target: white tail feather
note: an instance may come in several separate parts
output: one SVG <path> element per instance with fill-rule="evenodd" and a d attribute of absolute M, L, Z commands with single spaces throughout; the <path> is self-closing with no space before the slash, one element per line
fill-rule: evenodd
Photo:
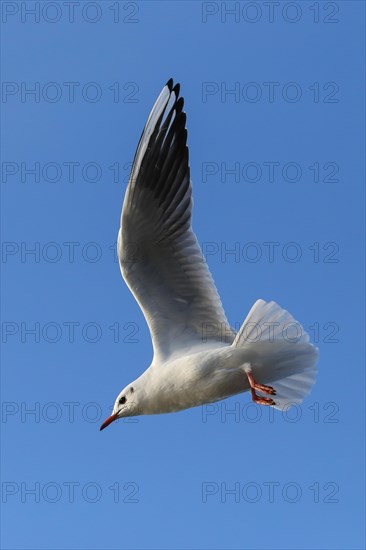
<path fill-rule="evenodd" d="M 277 303 L 258 300 L 253 306 L 243 324 L 232 345 L 245 350 L 255 377 L 257 376 L 258 382 L 266 384 L 272 382 L 277 393 L 274 399 L 276 403 L 275 407 L 281 410 L 286 409 L 293 404 L 301 403 L 315 382 L 316 374 L 316 365 L 318 358 L 318 350 L 309 341 L 309 337 L 301 325 L 285 310 L 280 307 Z"/>

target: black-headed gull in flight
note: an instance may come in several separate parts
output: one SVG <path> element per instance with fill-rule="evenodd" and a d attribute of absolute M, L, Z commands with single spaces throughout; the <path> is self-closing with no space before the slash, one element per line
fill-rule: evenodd
<path fill-rule="evenodd" d="M 237 335 L 228 324 L 219 296 L 191 225 L 192 197 L 187 141 L 186 115 L 183 111 L 183 98 L 179 96 L 179 85 L 169 80 L 159 96 L 150 114 L 138 145 L 124 201 L 118 238 L 118 254 L 122 275 L 142 310 L 150 329 L 154 352 L 153 361 L 144 373 L 120 392 L 115 402 L 112 415 L 101 425 L 102 430 L 116 419 L 128 416 L 173 412 L 217 401 L 250 389 L 253 402 L 282 409 L 292 403 L 300 403 L 315 381 L 318 352 L 302 327 L 290 314 L 274 302 L 256 301 Z"/>

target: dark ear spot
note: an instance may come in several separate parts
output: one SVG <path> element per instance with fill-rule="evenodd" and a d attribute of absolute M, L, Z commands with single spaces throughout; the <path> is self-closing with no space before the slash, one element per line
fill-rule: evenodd
<path fill-rule="evenodd" d="M 134 391 L 134 389 L 132 386 L 130 389 L 131 393 L 135 392 Z"/>

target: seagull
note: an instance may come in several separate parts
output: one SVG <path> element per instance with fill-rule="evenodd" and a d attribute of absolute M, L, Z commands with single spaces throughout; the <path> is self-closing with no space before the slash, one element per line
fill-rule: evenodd
<path fill-rule="evenodd" d="M 309 337 L 300 324 L 274 301 L 267 302 L 261 299 L 255 302 L 237 334 L 230 327 L 213 280 L 192 227 L 192 190 L 187 142 L 186 115 L 183 110 L 184 100 L 179 95 L 181 86 L 170 79 L 160 93 L 149 116 L 137 147 L 123 205 L 117 245 L 120 268 L 123 277 L 145 316 L 151 335 L 154 353 L 151 365 L 134 381 L 126 386 L 118 395 L 112 413 L 101 426 L 100 431 L 121 417 L 169 413 L 218 401 L 242 392 L 250 391 L 252 400 L 259 405 L 270 406 L 282 410 L 290 405 L 300 404 L 315 382 L 318 351 L 309 341 Z"/>

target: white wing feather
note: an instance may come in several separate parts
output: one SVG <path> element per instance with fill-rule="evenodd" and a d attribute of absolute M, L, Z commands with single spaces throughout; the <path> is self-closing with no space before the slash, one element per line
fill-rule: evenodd
<path fill-rule="evenodd" d="M 220 299 L 191 225 L 192 195 L 188 157 L 187 134 L 185 127 L 186 116 L 183 110 L 183 98 L 179 98 L 179 84 L 174 87 L 171 79 L 162 91 L 151 112 L 138 145 L 122 210 L 121 225 L 118 237 L 118 253 L 122 275 L 141 308 L 147 321 L 151 334 L 154 350 L 154 358 L 163 361 L 174 354 L 184 352 L 185 348 L 212 344 L 216 334 L 222 344 L 224 333 L 228 344 L 233 342 L 235 336 L 228 324 Z"/>

